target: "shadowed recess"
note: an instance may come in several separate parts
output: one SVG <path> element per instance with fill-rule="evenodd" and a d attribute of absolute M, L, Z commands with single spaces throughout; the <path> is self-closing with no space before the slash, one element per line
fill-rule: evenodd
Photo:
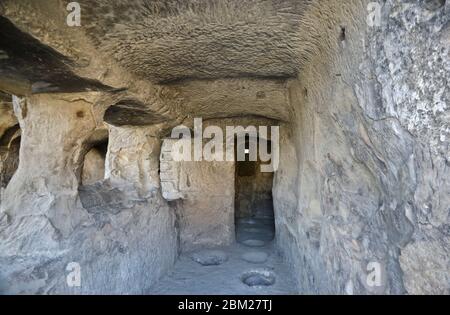
<path fill-rule="evenodd" d="M 106 111 L 104 115 L 104 121 L 114 126 L 134 125 L 137 126 L 151 125 L 161 123 L 167 121 L 167 119 L 161 115 L 151 110 L 143 104 L 135 100 L 122 100 L 116 104 L 109 107 Z"/>
<path fill-rule="evenodd" d="M 109 86 L 103 84 L 98 81 L 80 77 L 73 73 L 71 69 L 75 64 L 70 60 L 55 50 L 43 44 L 30 35 L 21 31 L 10 21 L 7 18 L 0 16 L 0 89 L 7 92 L 18 95 L 25 95 L 41 93 L 53 93 L 95 91 L 114 91 L 115 89 Z"/>

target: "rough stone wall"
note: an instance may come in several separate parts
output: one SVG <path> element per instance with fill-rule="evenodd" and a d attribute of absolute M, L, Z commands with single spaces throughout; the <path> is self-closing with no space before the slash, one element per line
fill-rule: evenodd
<path fill-rule="evenodd" d="M 156 152 L 148 165 L 158 165 L 159 142 L 149 142 L 147 150 L 130 151 L 123 139 L 143 141 L 141 135 L 148 131 L 137 130 L 134 136 L 129 130 L 113 130 L 111 140 L 110 159 L 117 175 L 91 186 L 79 187 L 78 169 L 86 150 L 86 144 L 96 132 L 97 125 L 88 95 L 73 100 L 73 96 L 57 95 L 41 95 L 20 99 L 16 98 L 15 108 L 22 130 L 21 158 L 17 172 L 2 195 L 0 218 L 0 293 L 82 293 L 86 294 L 123 293 L 142 293 L 165 273 L 173 265 L 177 252 L 176 234 L 173 212 L 157 191 L 144 191 L 148 186 L 145 179 L 140 180 L 139 173 L 128 172 L 129 181 L 137 185 L 126 183 L 120 163 L 113 162 L 125 158 L 126 152 L 130 154 L 129 158 L 144 161 L 152 158 L 148 153 Z M 73 262 L 80 266 L 81 287 L 70 287 L 65 279 L 71 272 L 65 269 Z M 126 201 L 126 203 L 114 203 L 115 198 Z M 157 178 L 153 177 L 150 182 L 157 183 Z M 116 157 L 112 156 L 116 152 L 123 152 Z M 100 199 L 101 207 L 95 207 Z"/>
<path fill-rule="evenodd" d="M 414 139 L 408 172 L 399 182 L 406 181 L 410 177 L 411 194 L 404 197 L 406 215 L 414 227 L 414 232 L 406 245 L 400 250 L 400 264 L 403 274 L 403 280 L 406 291 L 412 294 L 437 294 L 450 293 L 450 168 L 450 90 L 448 84 L 448 79 L 450 72 L 450 1 L 424 1 L 420 3 L 404 3 L 397 1 L 388 1 L 383 9 L 382 23 L 378 31 L 370 34 L 373 38 L 369 46 L 369 55 L 375 67 L 374 73 L 379 84 L 381 98 L 380 111 L 368 114 L 373 119 L 396 119 L 399 123 Z"/>
<path fill-rule="evenodd" d="M 234 171 L 234 162 L 183 161 L 175 162 L 172 157 L 172 147 L 176 140 L 172 139 L 165 139 L 162 147 L 161 162 L 161 176 L 163 196 L 170 199 L 180 199 L 177 203 L 177 219 L 180 232 L 180 240 L 181 250 L 187 251 L 206 246 L 210 247 L 228 245 L 234 240 Z"/>
<path fill-rule="evenodd" d="M 382 0 L 381 25 L 367 26 L 367 0 L 329 1 L 225 1 L 202 5 L 197 1 L 158 1 L 144 11 L 146 1 L 124 1 L 101 1 L 95 7 L 82 0 L 84 28 L 65 27 L 65 1 L 8 0 L 0 2 L 0 13 L 40 41 L 35 48 L 46 44 L 76 61 L 73 72 L 124 90 L 105 95 L 93 110 L 89 93 L 29 96 L 26 101 L 16 99 L 16 110 L 23 132 L 19 168 L 1 197 L 0 224 L 0 292 L 15 293 L 140 293 L 173 265 L 177 249 L 175 212 L 160 195 L 158 176 L 159 141 L 157 128 L 137 127 L 112 127 L 105 181 L 80 187 L 80 168 L 88 143 L 99 128 L 97 113 L 116 103 L 115 121 L 125 125 L 161 116 L 178 122 L 195 114 L 211 118 L 257 115 L 284 121 L 281 130 L 281 163 L 275 178 L 274 197 L 278 245 L 290 263 L 302 293 L 449 293 L 449 88 L 449 1 L 437 0 L 408 1 Z M 179 220 L 181 233 L 191 244 L 197 242 L 205 224 L 213 224 L 203 214 L 228 208 L 234 180 L 228 186 L 211 165 L 199 164 L 182 166 L 210 185 L 184 185 L 175 192 L 182 198 L 184 189 L 190 196 L 176 204 L 178 214 L 189 213 L 189 219 Z M 61 89 L 58 68 L 39 68 L 43 55 L 23 54 L 24 35 L 10 41 L 3 65 L 18 58 L 26 73 L 12 73 L 41 89 Z M 67 288 L 64 271 L 70 261 L 81 263 L 82 288 Z M 217 217 L 231 228 L 209 239 L 215 230 L 207 230 L 208 245 L 228 238 L 233 224 L 227 209 Z M 376 288 L 367 284 L 370 262 L 381 264 L 382 285 Z M 16 123 L 8 106 L 0 111 L 0 135 Z M 44 74 L 53 74 L 53 80 L 46 83 Z M 169 80 L 173 83 L 162 85 L 150 84 Z M 285 84 L 285 76 L 297 78 Z M 195 79 L 177 83 L 180 78 Z M 181 182 L 187 184 L 187 171 Z"/>
<path fill-rule="evenodd" d="M 109 179 L 113 185 L 134 191 L 138 193 L 137 198 L 148 197 L 154 194 L 156 190 L 160 187 L 159 174 L 159 158 L 161 142 L 157 134 L 159 127 L 134 127 L 130 126 L 120 127 L 116 127 L 110 126 L 110 138 L 106 160 L 106 170 L 105 178 Z"/>
<path fill-rule="evenodd" d="M 323 20 L 324 26 L 329 26 L 322 49 L 289 88 L 290 101 L 295 111 L 295 121 L 292 132 L 283 131 L 280 169 L 276 176 L 274 193 L 278 243 L 293 267 L 301 293 L 345 293 L 349 294 L 404 293 L 449 293 L 449 204 L 448 131 L 448 89 L 444 80 L 448 75 L 448 47 L 438 42 L 438 38 L 447 38 L 448 14 L 442 6 L 430 11 L 425 8 L 426 3 L 405 3 L 401 1 L 387 1 L 382 10 L 382 24 L 372 29 L 365 22 L 367 15 L 365 3 L 361 6 L 330 1 L 328 9 L 334 15 Z M 373 271 L 369 265 L 374 262 L 381 265 L 381 286 L 370 286 L 367 279 Z M 290 177 L 291 173 L 298 173 L 296 178 Z M 322 13 L 328 11 L 322 6 Z"/>
<path fill-rule="evenodd" d="M 78 180 L 75 174 L 78 161 L 77 157 L 83 152 L 83 144 L 95 129 L 95 121 L 90 112 L 90 104 L 84 101 L 71 102 L 63 98 L 56 98 L 46 95 L 39 95 L 24 99 L 15 98 L 14 108 L 22 131 L 20 154 L 21 158 L 17 172 L 6 189 L 2 198 L 2 210 L 9 215 L 18 218 L 23 217 L 44 215 L 51 221 L 53 226 L 64 235 L 70 234 L 73 230 L 83 219 L 86 214 L 82 210 L 69 213 L 74 209 L 81 209 L 80 205 L 77 199 Z"/>
<path fill-rule="evenodd" d="M 83 164 L 82 172 L 81 176 L 83 185 L 87 185 L 92 184 L 103 179 L 105 174 L 105 157 L 97 148 L 92 148 L 85 156 Z"/>
<path fill-rule="evenodd" d="M 173 160 L 172 149 L 176 139 L 165 139 L 162 146 L 160 161 L 160 173 L 162 193 L 166 200 L 178 200 L 176 204 L 178 225 L 180 229 L 180 241 L 182 250 L 191 250 L 203 246 L 218 246 L 230 244 L 235 238 L 235 174 L 236 170 L 235 162 L 216 161 L 210 162 L 206 161 L 178 162 Z M 258 117 L 238 117 L 226 119 L 211 119 L 203 121 L 203 129 L 212 126 L 218 126 L 224 131 L 224 153 L 227 137 L 232 137 L 233 142 L 235 136 L 226 134 L 226 126 L 241 126 L 245 128 L 252 126 L 275 126 L 279 124 L 275 121 Z M 257 183 L 253 187 L 259 196 L 252 206 L 260 206 L 259 201 L 267 203 L 270 193 L 272 182 L 272 174 L 261 174 L 259 165 L 256 166 L 257 178 L 251 178 Z M 185 126 L 192 128 L 193 119 L 186 119 Z M 209 139 L 203 139 L 203 144 L 207 143 Z M 217 83 L 213 83 L 213 90 Z M 194 102 L 191 107 L 197 106 Z M 194 149 L 193 142 L 190 148 Z M 284 103 L 278 103 L 281 107 Z"/>

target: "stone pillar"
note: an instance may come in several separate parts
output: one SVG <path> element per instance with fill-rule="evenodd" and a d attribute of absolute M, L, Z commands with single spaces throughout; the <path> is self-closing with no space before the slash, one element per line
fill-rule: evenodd
<path fill-rule="evenodd" d="M 83 152 L 83 145 L 96 127 L 95 120 L 91 113 L 91 104 L 86 101 L 79 99 L 71 102 L 72 96 L 56 95 L 41 94 L 24 99 L 14 97 L 14 109 L 19 121 L 22 132 L 20 152 L 20 162 L 16 173 L 2 195 L 1 212 L 12 218 L 31 217 L 43 216 L 48 218 L 54 227 L 63 235 L 71 233 L 76 226 L 86 219 L 86 214 L 79 203 L 78 194 L 78 181 L 75 170 L 79 167 L 80 156 Z"/>
<path fill-rule="evenodd" d="M 177 207 L 180 232 L 180 243 L 182 251 L 188 251 L 204 247 L 226 246 L 231 244 L 234 240 L 235 231 L 234 227 L 235 171 L 235 162 L 199 161 L 175 161 L 172 156 L 174 144 L 180 140 L 170 139 L 164 139 L 162 148 L 161 161 L 161 176 L 162 194 L 168 200 L 180 200 Z"/>
<path fill-rule="evenodd" d="M 89 207 L 82 208 L 80 200 L 83 196 L 83 191 L 79 185 L 79 170 L 88 146 L 96 129 L 96 120 L 89 103 L 76 96 L 59 96 L 42 95 L 30 97 L 26 100 L 15 99 L 16 111 L 23 132 L 19 168 L 5 192 L 0 215 L 0 294 L 34 294 L 38 293 L 63 294 L 142 294 L 172 267 L 177 255 L 177 238 L 174 213 L 160 195 L 154 194 L 151 199 L 142 197 L 158 188 L 158 168 L 159 142 L 148 128 L 111 128 L 108 157 L 107 176 L 109 180 L 84 187 L 85 198 Z M 66 269 L 72 261 L 79 264 L 82 274 L 81 287 L 69 287 L 66 280 L 67 274 Z"/>
<path fill-rule="evenodd" d="M 154 127 L 134 127 L 130 126 L 124 127 L 118 127 L 110 126 L 110 135 L 106 163 L 105 178 L 110 180 L 112 186 L 120 188 L 125 191 L 136 193 L 136 198 L 148 198 L 159 189 L 160 185 L 159 176 L 159 155 L 161 142 L 157 135 L 157 129 Z"/>

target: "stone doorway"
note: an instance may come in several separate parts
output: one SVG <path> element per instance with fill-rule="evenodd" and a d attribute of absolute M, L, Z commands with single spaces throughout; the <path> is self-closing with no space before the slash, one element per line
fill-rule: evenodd
<path fill-rule="evenodd" d="M 255 242 L 260 241 L 265 243 L 273 240 L 275 231 L 274 212 L 272 190 L 274 173 L 270 172 L 261 172 L 261 160 L 251 160 L 249 152 L 249 141 L 247 137 L 245 148 L 245 161 L 239 161 L 236 158 L 235 171 L 235 220 L 236 240 L 239 242 Z"/>

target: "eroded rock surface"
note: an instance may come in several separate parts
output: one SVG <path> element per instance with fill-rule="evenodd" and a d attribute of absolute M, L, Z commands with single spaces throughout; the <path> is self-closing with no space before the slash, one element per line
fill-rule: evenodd
<path fill-rule="evenodd" d="M 209 247 L 230 245 L 234 240 L 234 162 L 200 161 L 174 161 L 172 156 L 175 139 L 165 139 L 162 147 L 160 175 L 163 195 L 168 200 L 178 200 L 176 205 L 180 234 L 181 250 L 190 250 L 205 246 Z"/>
<path fill-rule="evenodd" d="M 104 178 L 105 168 L 105 158 L 102 153 L 97 150 L 98 149 L 92 148 L 85 156 L 83 165 L 82 176 L 82 184 L 92 184 Z"/>
<path fill-rule="evenodd" d="M 176 252 L 176 237 L 173 212 L 161 196 L 152 191 L 152 198 L 143 195 L 136 185 L 136 191 L 123 189 L 129 186 L 122 180 L 118 186 L 107 191 L 101 182 L 94 188 L 81 188 L 82 203 L 79 198 L 79 182 L 76 171 L 81 160 L 78 155 L 85 153 L 84 144 L 96 129 L 95 119 L 92 115 L 90 105 L 84 100 L 68 101 L 63 98 L 36 96 L 26 99 L 16 99 L 15 107 L 22 131 L 21 157 L 18 170 L 2 195 L 0 236 L 1 242 L 0 272 L 2 280 L 2 293 L 9 293 L 139 293 L 168 270 L 175 260 Z M 70 287 L 66 280 L 66 269 L 72 263 L 78 264 L 83 281 L 82 287 Z M 119 146 L 113 133 L 112 141 L 115 147 Z M 122 203 L 114 202 L 121 197 Z"/>
<path fill-rule="evenodd" d="M 295 1 L 291 0 L 159 1 L 80 1 L 83 27 L 68 27 L 65 0 L 6 0 L 0 2 L 0 196 L 0 293 L 105 293 L 184 292 L 184 274 L 204 275 L 204 268 L 182 254 L 178 269 L 171 270 L 180 252 L 234 244 L 236 224 L 242 224 L 243 242 L 269 249 L 274 231 L 261 233 L 254 218 L 235 218 L 236 166 L 234 162 L 200 161 L 176 162 L 169 156 L 175 139 L 169 139 L 172 128 L 182 123 L 192 130 L 192 118 L 203 117 L 206 126 L 280 126 L 280 162 L 272 186 L 276 246 L 285 261 L 272 253 L 267 257 L 246 246 L 231 245 L 230 267 L 250 267 L 247 261 L 275 263 L 275 281 L 263 292 L 322 294 L 450 294 L 450 134 L 449 87 L 450 1 L 412 1 L 388 0 L 373 4 L 366 0 Z M 254 292 L 252 286 L 271 278 L 272 274 L 245 274 L 249 270 L 231 270 L 234 278 L 229 280 L 227 268 L 216 271 L 224 286 L 216 292 Z M 258 177 L 239 183 L 249 188 L 243 213 L 252 216 L 267 212 L 255 201 L 270 200 L 271 174 L 264 183 Z M 70 287 L 66 280 L 70 263 L 80 267 L 82 287 Z M 191 293 L 216 293 L 203 282 L 189 278 Z M 224 259 L 223 253 L 207 253 L 197 259 L 210 264 Z M 96 144 L 108 140 L 106 157 L 91 150 Z M 158 287 L 158 280 L 172 270 L 175 274 Z M 250 276 L 249 286 L 242 282 L 243 274 Z M 288 285 L 279 284 L 279 275 Z"/>
<path fill-rule="evenodd" d="M 449 198 L 448 138 L 445 133 L 448 128 L 448 88 L 444 87 L 449 71 L 448 47 L 439 42 L 438 38 L 445 37 L 445 27 L 448 23 L 448 5 L 428 11 L 422 3 L 403 3 L 399 1 L 387 1 L 382 8 L 381 25 L 371 27 L 361 18 L 367 16 L 356 8 L 346 7 L 351 14 L 342 15 L 341 25 L 346 25 L 345 38 L 336 33 L 327 44 L 333 48 L 318 57 L 312 68 L 305 68 L 298 80 L 293 81 L 289 89 L 291 104 L 295 108 L 297 122 L 292 131 L 282 134 L 280 169 L 276 175 L 274 199 L 279 244 L 295 267 L 303 292 L 314 293 L 372 294 L 381 293 L 449 293 L 448 272 L 442 271 L 449 266 L 448 244 Z M 375 286 L 366 279 L 377 265 L 381 282 Z M 338 12 L 342 9 L 330 4 L 329 11 Z M 418 266 L 425 256 L 429 261 Z"/>

